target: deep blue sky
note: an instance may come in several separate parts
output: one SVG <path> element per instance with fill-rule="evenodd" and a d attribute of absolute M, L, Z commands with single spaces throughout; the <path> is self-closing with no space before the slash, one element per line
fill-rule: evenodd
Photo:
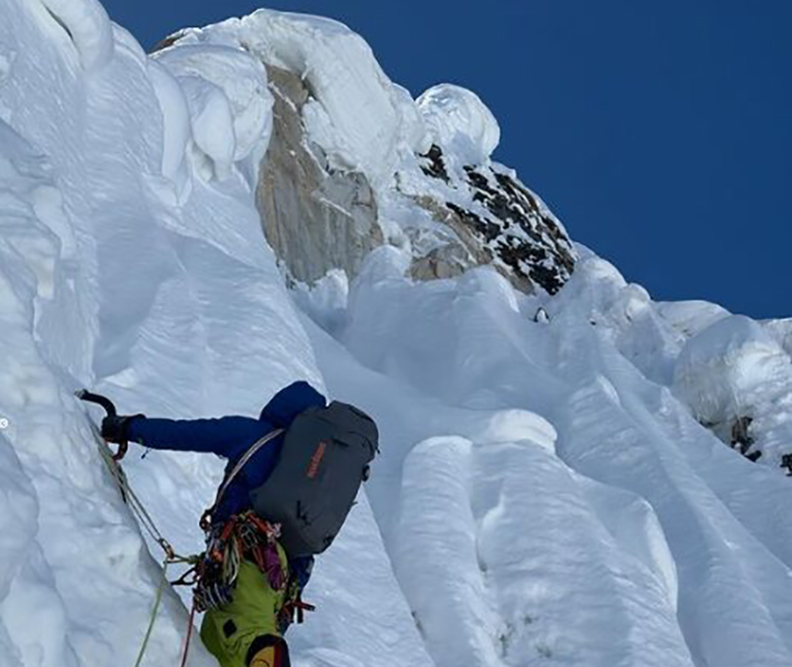
<path fill-rule="evenodd" d="M 259 6 L 331 16 L 345 23 L 367 38 L 387 74 L 416 95 L 437 82 L 454 82 L 478 92 L 501 123 L 502 139 L 494 158 L 517 169 L 523 180 L 549 203 L 573 236 L 613 262 L 629 280 L 643 284 L 656 300 L 706 299 L 755 317 L 792 316 L 788 289 L 792 283 L 791 241 L 792 123 L 792 3 L 787 0 L 667 0 L 660 2 L 621 0 L 491 0 L 487 2 L 432 0 L 381 3 L 368 0 L 246 0 L 205 1 L 104 0 L 111 17 L 131 31 L 147 48 L 180 27 L 202 25 L 235 15 L 245 15 Z"/>

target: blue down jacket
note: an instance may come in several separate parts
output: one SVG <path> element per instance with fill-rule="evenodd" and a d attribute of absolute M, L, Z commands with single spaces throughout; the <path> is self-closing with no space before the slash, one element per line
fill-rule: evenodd
<path fill-rule="evenodd" d="M 176 420 L 138 416 L 131 419 L 128 425 L 127 438 L 150 448 L 181 451 L 210 452 L 228 459 L 226 474 L 231 470 L 239 458 L 256 442 L 274 429 L 288 427 L 296 416 L 311 406 L 326 407 L 326 399 L 307 382 L 298 381 L 280 390 L 263 409 L 259 419 L 240 416 L 227 416 L 215 419 Z M 269 476 L 278 460 L 283 444 L 283 436 L 279 436 L 259 450 L 242 469 L 229 486 L 220 505 L 215 510 L 212 521 L 216 524 L 225 521 L 228 517 L 251 507 L 249 492 L 262 484 Z"/>

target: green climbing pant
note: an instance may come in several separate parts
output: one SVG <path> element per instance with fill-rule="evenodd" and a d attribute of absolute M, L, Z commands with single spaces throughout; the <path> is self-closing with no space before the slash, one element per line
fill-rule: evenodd
<path fill-rule="evenodd" d="M 277 616 L 283 604 L 285 591 L 276 591 L 270 586 L 266 576 L 256 565 L 248 561 L 242 561 L 231 603 L 219 609 L 210 609 L 205 613 L 200 630 L 201 639 L 206 647 L 217 659 L 222 667 L 248 667 L 247 657 L 251 645 L 257 637 L 268 635 L 280 637 Z M 288 566 L 285 551 L 278 545 L 279 557 L 285 573 Z"/>

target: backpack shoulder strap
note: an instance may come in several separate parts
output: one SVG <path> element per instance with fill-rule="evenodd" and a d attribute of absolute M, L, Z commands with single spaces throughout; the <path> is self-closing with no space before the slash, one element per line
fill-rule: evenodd
<path fill-rule="evenodd" d="M 280 428 L 270 432 L 257 441 L 242 455 L 228 475 L 227 474 L 218 491 L 213 505 L 205 511 L 201 519 L 202 528 L 205 521 L 214 511 L 220 503 L 228 487 L 241 470 L 254 455 L 267 444 L 283 433 L 286 429 Z"/>

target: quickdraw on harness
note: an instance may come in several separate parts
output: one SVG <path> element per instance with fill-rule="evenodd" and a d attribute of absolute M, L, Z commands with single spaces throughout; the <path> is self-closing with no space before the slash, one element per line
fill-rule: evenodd
<path fill-rule="evenodd" d="M 284 591 L 284 602 L 278 613 L 278 624 L 282 634 L 295 619 L 300 623 L 304 622 L 304 611 L 313 611 L 316 607 L 301 600 L 301 591 L 307 577 L 294 569 L 288 578 L 281 563 L 277 541 L 280 535 L 280 525 L 267 522 L 252 511 L 230 517 L 224 524 L 212 527 L 207 534 L 207 547 L 198 564 L 178 582 L 195 586 L 194 593 L 195 606 L 198 611 L 221 608 L 231 602 L 241 562 L 245 560 L 255 563 L 267 579 L 269 586 L 276 591 Z"/>
<path fill-rule="evenodd" d="M 247 560 L 254 562 L 266 577 L 270 587 L 277 591 L 283 590 L 288 582 L 281 565 L 276 541 L 280 534 L 280 526 L 263 520 L 251 511 L 232 517 L 222 525 L 211 528 L 207 536 L 207 548 L 196 568 L 195 600 L 199 611 L 220 607 L 230 602 L 241 562 Z"/>
<path fill-rule="evenodd" d="M 284 429 L 276 429 L 257 441 L 239 460 L 228 474 L 218 490 L 214 503 L 202 515 L 199 525 L 205 531 L 207 547 L 194 571 L 193 579 L 195 604 L 199 611 L 221 607 L 231 602 L 240 565 L 243 560 L 254 562 L 266 577 L 272 589 L 278 591 L 285 590 L 284 603 L 279 613 L 278 622 L 283 632 L 297 617 L 297 623 L 303 623 L 305 611 L 312 611 L 316 607 L 301 601 L 301 590 L 308 576 L 300 577 L 298 572 L 291 572 L 288 580 L 280 563 L 277 541 L 280 536 L 280 524 L 267 522 L 251 510 L 231 517 L 223 524 L 215 526 L 212 521 L 214 512 L 221 502 L 231 483 L 246 464 L 260 449 L 283 433 Z"/>
<path fill-rule="evenodd" d="M 284 599 L 284 604 L 279 612 L 278 619 L 280 633 L 283 635 L 288 627 L 295 621 L 299 624 L 304 623 L 304 612 L 309 611 L 315 611 L 316 607 L 309 603 L 304 602 L 301 597 L 302 589 L 305 584 L 310 573 L 310 564 L 304 572 L 297 571 L 293 566 Z M 308 563 L 313 563 L 311 558 Z"/>
<path fill-rule="evenodd" d="M 177 555 L 170 544 L 158 529 L 148 512 L 129 486 L 124 472 L 119 463 L 127 451 L 126 443 L 121 444 L 117 453 L 113 454 L 94 423 L 89 421 L 103 460 L 116 483 L 123 500 L 130 508 L 140 524 L 164 551 L 163 578 L 157 592 L 150 619 L 135 665 L 140 665 L 147 647 L 162 598 L 168 565 L 176 563 L 192 565 L 179 579 L 169 582 L 173 585 L 195 586 L 189 624 L 182 651 L 181 666 L 186 665 L 195 612 L 220 607 L 230 602 L 242 560 L 246 559 L 256 563 L 274 590 L 285 590 L 284 603 L 279 613 L 278 622 L 283 633 L 296 616 L 298 622 L 302 624 L 304 611 L 313 611 L 315 606 L 302 602 L 300 594 L 308 574 L 292 571 L 288 579 L 282 570 L 276 542 L 280 534 L 280 525 L 267 522 L 251 511 L 233 517 L 220 526 L 212 526 L 211 517 L 230 483 L 242 468 L 258 450 L 283 432 L 277 429 L 254 444 L 238 462 L 221 485 L 214 504 L 201 516 L 200 525 L 207 535 L 207 547 L 205 552 L 197 556 L 184 557 Z M 116 414 L 115 405 L 105 397 L 81 389 L 74 393 L 79 399 L 101 405 L 110 416 Z"/>

